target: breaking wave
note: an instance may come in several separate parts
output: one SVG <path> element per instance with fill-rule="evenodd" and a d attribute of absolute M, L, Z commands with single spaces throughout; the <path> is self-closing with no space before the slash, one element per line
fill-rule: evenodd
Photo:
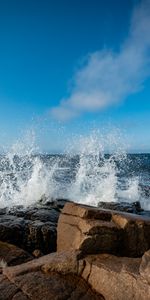
<path fill-rule="evenodd" d="M 127 155 L 122 145 L 118 144 L 116 136 L 102 137 L 98 134 L 94 132 L 86 137 L 79 137 L 71 150 L 64 155 L 35 154 L 39 152 L 37 147 L 35 147 L 35 142 L 34 135 L 23 142 L 17 142 L 8 152 L 0 156 L 0 207 L 10 207 L 16 205 L 22 205 L 26 206 L 31 205 L 42 199 L 46 201 L 57 198 L 66 198 L 78 202 L 95 206 L 101 201 L 109 202 L 112 201 L 121 201 L 132 202 L 140 200 L 139 184 L 140 178 L 139 174 L 135 173 L 132 163 L 132 158 Z M 149 200 L 148 198 L 141 203 L 144 208 L 149 208 Z M 106 151 L 110 152 L 109 148 L 114 150 L 110 153 L 105 155 Z"/>

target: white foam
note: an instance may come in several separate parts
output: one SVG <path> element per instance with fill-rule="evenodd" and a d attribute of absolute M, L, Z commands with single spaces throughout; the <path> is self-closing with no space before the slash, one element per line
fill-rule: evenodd
<path fill-rule="evenodd" d="M 139 189 L 138 190 L 139 181 L 138 177 L 126 178 L 124 186 L 120 185 L 118 173 L 119 173 L 118 164 L 122 163 L 122 167 L 123 169 L 123 164 L 126 159 L 126 154 L 124 148 L 120 143 L 117 147 L 117 137 L 112 135 L 103 138 L 96 132 L 95 132 L 86 137 L 79 137 L 75 147 L 75 152 L 79 154 L 79 161 L 76 165 L 75 170 L 65 164 L 68 158 L 64 157 L 49 157 L 49 161 L 46 164 L 42 158 L 33 154 L 38 150 L 35 144 L 35 139 L 33 134 L 22 142 L 18 142 L 14 145 L 11 148 L 1 160 L 0 165 L 0 207 L 3 207 L 17 205 L 30 205 L 38 201 L 42 198 L 50 199 L 59 197 L 66 198 L 82 203 L 97 206 L 100 201 L 110 202 L 111 201 L 120 201 L 118 200 L 131 202 L 140 200 Z M 65 176 L 69 173 L 75 172 L 74 178 L 70 181 L 66 181 Z M 106 151 L 106 146 L 114 149 L 112 154 L 106 157 L 104 154 Z M 142 206 L 146 209 L 150 208 L 149 200 L 147 199 L 142 202 Z"/>

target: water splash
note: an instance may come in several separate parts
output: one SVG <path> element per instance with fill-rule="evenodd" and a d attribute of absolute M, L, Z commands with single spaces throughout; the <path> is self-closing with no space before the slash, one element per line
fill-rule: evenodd
<path fill-rule="evenodd" d="M 26 206 L 34 203 L 41 199 L 43 196 L 48 198 L 51 190 L 51 196 L 55 191 L 55 184 L 53 181 L 53 175 L 57 162 L 51 163 L 51 167 L 49 169 L 42 161 L 40 155 L 34 154 L 39 150 L 35 143 L 35 137 L 33 133 L 25 136 L 24 141 L 19 141 L 13 145 L 9 151 L 5 155 L 1 156 L 0 165 L 0 207 L 3 207 L 17 205 L 22 205 Z"/>
<path fill-rule="evenodd" d="M 87 137 L 83 138 L 81 137 L 79 141 L 80 153 L 79 158 L 79 162 L 77 166 L 77 170 L 76 174 L 75 179 L 72 183 L 69 192 L 71 198 L 75 199 L 75 201 L 93 205 L 97 205 L 99 201 L 114 201 L 115 197 L 117 180 L 116 173 L 116 166 L 114 162 L 111 157 L 107 159 L 104 158 L 104 149 L 102 144 L 97 135 L 95 133 Z"/>
<path fill-rule="evenodd" d="M 127 172 L 127 167 L 129 163 L 124 146 L 116 135 L 111 134 L 106 137 L 101 136 L 98 132 L 92 132 L 88 137 L 79 137 L 74 147 L 74 151 L 68 152 L 67 155 L 39 155 L 39 150 L 35 142 L 35 137 L 33 133 L 29 135 L 22 141 L 17 142 L 6 154 L 1 156 L 0 161 L 0 207 L 6 207 L 16 205 L 22 205 L 27 206 L 33 204 L 41 199 L 67 198 L 82 203 L 97 206 L 100 201 L 110 202 L 111 201 L 124 201 L 131 202 L 140 200 L 139 187 L 139 178 Z M 106 155 L 106 150 L 110 152 L 110 149 L 114 149 L 111 154 Z M 144 204 L 147 208 L 149 204 L 148 200 Z"/>

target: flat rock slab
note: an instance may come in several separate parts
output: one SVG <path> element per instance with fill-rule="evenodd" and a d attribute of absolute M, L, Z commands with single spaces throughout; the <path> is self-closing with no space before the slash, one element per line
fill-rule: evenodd
<path fill-rule="evenodd" d="M 111 300 L 146 300 L 150 299 L 149 266 L 150 261 L 149 252 L 146 252 L 142 258 L 135 258 L 119 257 L 108 254 L 89 255 L 83 258 L 80 251 L 69 251 L 67 252 L 59 252 L 46 255 L 23 264 L 11 267 L 7 267 L 3 269 L 3 275 L 1 275 L 0 287 L 0 291 L 7 290 L 15 296 L 19 292 L 28 299 L 43 300 L 56 300 L 54 299 L 65 300 L 69 299 L 76 300 L 102 299 Z M 2 300 L 7 300 L 3 296 Z M 7 299 L 15 299 L 11 297 Z"/>
<path fill-rule="evenodd" d="M 17 300 L 23 300 L 22 295 L 28 299 L 37 300 L 65 300 L 69 299 L 76 300 L 100 300 L 104 299 L 102 295 L 93 290 L 84 279 L 79 276 L 79 272 L 83 271 L 82 260 L 79 264 L 80 252 L 64 252 L 62 253 L 53 253 L 20 265 L 13 267 L 7 267 L 3 269 L 2 281 L 0 283 L 0 299 L 5 300 L 10 299 L 14 300 L 13 296 L 17 297 L 17 293 L 20 292 L 20 298 Z M 10 290 L 10 294 L 8 299 L 6 293 L 3 296 L 2 294 L 5 287 L 5 290 Z"/>
<path fill-rule="evenodd" d="M 74 203 L 66 203 L 60 215 L 57 230 L 57 251 L 70 250 L 80 250 L 84 255 L 88 254 L 105 253 L 115 254 L 119 256 L 138 257 L 142 256 L 150 247 L 150 218 L 133 214 L 115 211 L 107 209 L 102 209 Z"/>
<path fill-rule="evenodd" d="M 85 266 L 83 271 L 82 276 L 97 292 L 102 294 L 105 299 L 112 300 L 146 300 L 150 299 L 150 286 L 148 282 L 144 276 L 142 277 L 139 270 L 140 268 L 141 260 L 140 258 L 136 258 L 116 257 L 112 255 L 106 254 L 99 254 L 95 255 L 87 256 L 84 261 L 84 266 Z"/>

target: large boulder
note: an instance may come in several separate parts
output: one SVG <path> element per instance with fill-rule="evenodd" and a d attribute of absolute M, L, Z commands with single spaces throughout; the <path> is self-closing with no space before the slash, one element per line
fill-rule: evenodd
<path fill-rule="evenodd" d="M 57 251 L 72 250 L 80 250 L 83 254 L 106 253 L 114 254 L 120 256 L 138 257 L 142 256 L 144 252 L 150 248 L 150 219 L 143 216 L 140 216 L 133 214 L 104 209 L 96 208 L 74 203 L 66 203 L 60 215 L 57 230 Z"/>
<path fill-rule="evenodd" d="M 74 203 L 69 203 L 65 205 L 65 206 L 59 218 L 58 226 L 57 231 L 57 251 L 68 250 L 80 250 L 83 254 L 104 252 L 113 253 L 118 253 L 119 249 L 117 248 L 120 246 L 122 235 L 122 229 L 118 228 L 115 223 L 111 221 L 111 212 L 109 211 L 97 210 L 99 209 L 88 207 L 89 206 L 78 205 Z"/>

